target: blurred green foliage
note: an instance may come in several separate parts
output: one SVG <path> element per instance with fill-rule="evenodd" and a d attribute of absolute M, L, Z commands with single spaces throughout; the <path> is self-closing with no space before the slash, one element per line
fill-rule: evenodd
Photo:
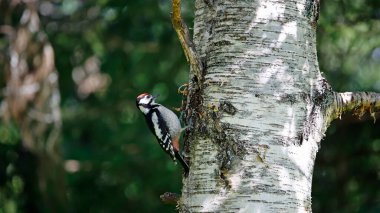
<path fill-rule="evenodd" d="M 145 121 L 136 108 L 135 99 L 139 93 L 150 92 L 160 95 L 160 100 L 173 107 L 179 107 L 181 97 L 177 92 L 177 87 L 187 82 L 187 66 L 175 33 L 172 28 L 170 18 L 170 1 L 110 1 L 106 0 L 81 2 L 66 0 L 53 7 L 62 11 L 62 16 L 57 18 L 47 16 L 43 18 L 47 25 L 47 32 L 56 51 L 57 67 L 60 72 L 63 120 L 63 147 L 65 159 L 79 163 L 79 170 L 68 173 L 69 196 L 71 203 L 71 209 L 75 212 L 175 212 L 175 206 L 163 205 L 158 196 L 167 191 L 180 192 L 181 170 L 179 166 L 175 166 L 162 152 L 146 126 Z M 104 90 L 94 93 L 82 100 L 78 95 L 72 79 L 72 68 L 83 65 L 89 57 L 99 58 L 101 73 L 108 75 L 110 82 Z"/>
<path fill-rule="evenodd" d="M 374 124 L 373 119 L 368 116 L 363 117 L 361 121 L 351 116 L 342 116 L 342 120 L 335 121 L 329 128 L 318 153 L 314 171 L 312 195 L 313 199 L 312 205 L 314 213 L 319 212 L 337 212 L 341 213 L 358 212 L 380 212 L 380 125 L 378 121 Z M 373 91 L 380 92 L 380 1 L 374 0 L 357 1 L 353 0 L 338 0 L 334 1 L 321 1 L 321 11 L 318 29 L 318 54 L 320 68 L 335 91 Z M 380 117 L 377 112 L 377 121 Z"/>
<path fill-rule="evenodd" d="M 61 104 L 63 117 L 62 150 L 68 183 L 69 208 L 71 212 L 175 212 L 175 206 L 161 204 L 158 196 L 165 192 L 181 192 L 181 169 L 162 153 L 135 106 L 135 96 L 144 91 L 160 95 L 159 100 L 172 107 L 179 107 L 181 98 L 176 89 L 188 80 L 188 67 L 170 20 L 170 0 L 141 0 L 137 1 L 101 0 L 82 1 L 72 0 L 40 1 L 39 8 L 43 25 L 55 50 L 56 64 L 60 77 Z M 380 163 L 380 139 L 379 124 L 374 125 L 370 120 L 362 124 L 348 119 L 336 123 L 331 126 L 318 154 L 313 183 L 313 212 L 378 212 L 380 208 Z M 335 90 L 341 91 L 360 90 L 371 90 L 380 91 L 380 1 L 374 0 L 370 1 L 341 0 L 337 1 L 322 1 L 318 33 L 318 50 L 321 69 Z M 28 187 L 34 183 L 33 164 L 25 164 L 34 158 L 23 152 L 18 142 L 19 136 L 15 128 L 0 126 L 0 213 L 29 212 L 38 206 L 35 189 Z M 193 5 L 188 1 L 183 1 L 185 19 L 191 25 Z M 92 88 L 88 82 L 89 76 L 97 76 L 105 82 L 102 86 Z M 0 39 L 0 48 L 4 48 L 4 39 Z"/>

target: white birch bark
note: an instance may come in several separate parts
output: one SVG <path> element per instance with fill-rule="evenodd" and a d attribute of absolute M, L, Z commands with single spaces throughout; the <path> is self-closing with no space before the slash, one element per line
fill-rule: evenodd
<path fill-rule="evenodd" d="M 195 0 L 194 41 L 198 53 L 205 63 L 204 87 L 201 92 L 202 98 L 202 110 L 206 113 L 195 123 L 199 131 L 190 137 L 190 174 L 184 181 L 180 210 L 184 212 L 311 212 L 311 190 L 313 166 L 320 141 L 328 124 L 323 106 L 329 99 L 323 99 L 324 95 L 330 93 L 328 86 L 320 74 L 317 60 L 314 21 L 315 8 L 312 1 L 263 0 L 253 1 L 233 0 L 213 1 Z"/>
<path fill-rule="evenodd" d="M 311 212 L 311 194 L 313 169 L 317 151 L 328 125 L 343 113 L 352 111 L 360 117 L 367 111 L 373 115 L 375 111 L 380 111 L 380 94 L 371 92 L 334 92 L 320 74 L 316 52 L 315 28 L 319 10 L 318 0 L 300 0 L 296 1 L 280 0 L 195 0 L 194 43 L 189 39 L 189 34 L 180 14 L 180 0 L 172 0 L 173 10 L 172 22 L 192 70 L 187 106 L 185 110 L 186 120 L 192 127 L 185 137 L 185 151 L 189 152 L 190 174 L 184 178 L 182 196 L 178 203 L 179 211 L 185 212 Z"/>

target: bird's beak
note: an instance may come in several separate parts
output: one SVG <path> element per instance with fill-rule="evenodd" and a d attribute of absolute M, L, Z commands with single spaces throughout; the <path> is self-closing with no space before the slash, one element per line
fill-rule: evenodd
<path fill-rule="evenodd" d="M 152 95 L 154 101 L 155 100 L 156 100 L 159 95 L 158 94 L 156 95 Z"/>

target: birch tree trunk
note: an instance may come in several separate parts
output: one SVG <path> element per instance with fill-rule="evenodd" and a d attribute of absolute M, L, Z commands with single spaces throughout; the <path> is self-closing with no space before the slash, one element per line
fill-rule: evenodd
<path fill-rule="evenodd" d="M 317 151 L 329 123 L 346 111 L 356 110 L 361 113 L 367 110 L 372 112 L 380 108 L 379 95 L 374 93 L 335 93 L 330 87 L 319 71 L 316 49 L 316 24 L 319 12 L 319 0 L 301 0 L 297 1 L 275 0 L 259 0 L 255 1 L 243 0 L 195 0 L 194 45 L 181 37 L 181 24 L 175 19 L 179 0 L 173 0 L 173 22 L 188 60 L 192 66 L 191 82 L 189 88 L 188 104 L 186 110 L 187 120 L 194 127 L 185 135 L 190 165 L 190 173 L 184 180 L 182 195 L 179 205 L 180 212 L 311 212 L 311 194 L 313 169 Z M 186 50 L 195 45 L 194 54 Z M 195 59 L 203 63 L 200 69 Z"/>

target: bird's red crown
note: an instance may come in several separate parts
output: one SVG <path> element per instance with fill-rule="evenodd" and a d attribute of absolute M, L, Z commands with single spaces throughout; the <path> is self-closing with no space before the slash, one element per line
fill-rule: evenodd
<path fill-rule="evenodd" d="M 141 99 L 146 96 L 150 94 L 148 93 L 143 93 L 138 96 L 137 97 L 138 100 Z"/>

